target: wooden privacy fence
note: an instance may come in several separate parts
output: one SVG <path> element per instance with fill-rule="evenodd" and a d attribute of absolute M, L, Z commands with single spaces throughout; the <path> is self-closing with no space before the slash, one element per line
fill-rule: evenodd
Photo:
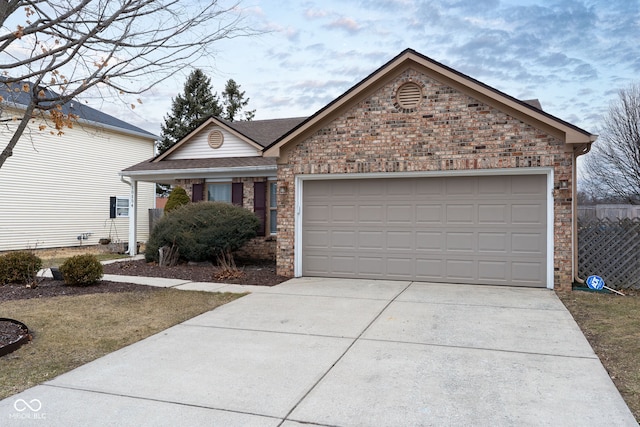
<path fill-rule="evenodd" d="M 640 218 L 609 219 L 605 218 L 601 219 L 592 218 L 588 219 L 583 218 L 578 220 L 578 252 L 579 276 L 585 279 L 591 275 L 597 275 L 603 278 L 607 286 L 617 289 L 640 289 Z"/>

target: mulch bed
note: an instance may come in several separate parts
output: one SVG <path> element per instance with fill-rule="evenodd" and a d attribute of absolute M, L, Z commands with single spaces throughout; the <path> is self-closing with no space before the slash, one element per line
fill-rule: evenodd
<path fill-rule="evenodd" d="M 148 263 L 144 260 L 136 260 L 134 261 L 125 261 L 104 265 L 104 274 L 111 274 L 135 276 L 158 277 L 180 279 L 198 282 L 211 282 L 235 284 L 265 286 L 273 286 L 289 279 L 276 274 L 276 268 L 273 262 L 237 264 L 243 274 L 238 278 L 218 277 L 221 270 L 209 263 L 185 263 L 170 267 L 161 267 L 156 263 Z"/>
<path fill-rule="evenodd" d="M 88 286 L 71 286 L 65 285 L 63 281 L 48 279 L 43 279 L 38 282 L 37 288 L 28 288 L 22 284 L 8 284 L 0 287 L 0 303 L 5 301 L 38 298 L 43 298 L 60 296 L 105 293 L 140 291 L 153 291 L 159 288 L 128 283 L 124 283 L 105 281 L 101 281 L 95 284 Z"/>

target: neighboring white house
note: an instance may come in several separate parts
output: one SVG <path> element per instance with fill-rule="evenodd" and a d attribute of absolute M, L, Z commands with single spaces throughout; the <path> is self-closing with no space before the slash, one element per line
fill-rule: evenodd
<path fill-rule="evenodd" d="M 49 129 L 38 130 L 44 120 L 34 119 L 9 158 L 0 169 L 0 251 L 34 248 L 51 248 L 98 244 L 100 238 L 110 238 L 114 241 L 127 242 L 132 191 L 129 185 L 118 173 L 131 164 L 153 157 L 155 135 L 78 102 L 69 102 L 64 108 L 65 113 L 72 112 L 79 117 L 71 129 L 65 127 L 63 135 L 51 134 Z M 137 187 L 137 234 L 140 241 L 146 241 L 149 233 L 148 210 L 155 205 L 155 188 L 153 183 L 143 183 Z M 2 103 L 2 119 L 16 114 L 19 118 L 20 98 L 7 102 L 12 95 L 2 94 L 4 99 Z M 0 150 L 4 149 L 18 122 L 10 122 L 0 127 Z"/>

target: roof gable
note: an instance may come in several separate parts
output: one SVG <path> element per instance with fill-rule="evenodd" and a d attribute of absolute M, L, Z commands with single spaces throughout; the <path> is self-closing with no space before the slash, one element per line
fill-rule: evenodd
<path fill-rule="evenodd" d="M 373 93 L 384 84 L 411 67 L 418 69 L 433 79 L 489 105 L 537 128 L 542 129 L 556 136 L 568 144 L 588 144 L 596 140 L 596 136 L 580 128 L 547 113 L 524 101 L 519 100 L 410 49 L 407 49 L 333 101 L 273 143 L 264 150 L 264 156 L 279 157 L 282 149 L 292 142 L 303 139 L 348 108 Z"/>
<path fill-rule="evenodd" d="M 155 162 L 172 159 L 189 158 L 189 154 L 182 154 L 181 151 L 188 151 L 193 144 L 202 144 L 203 138 L 206 139 L 206 134 L 216 127 L 226 134 L 234 138 L 234 143 L 239 147 L 241 143 L 255 150 L 252 155 L 260 155 L 263 148 L 271 144 L 280 137 L 294 127 L 305 120 L 305 118 L 292 118 L 250 121 L 242 121 L 230 122 L 217 117 L 210 117 L 201 125 L 190 133 L 164 153 L 156 157 L 153 161 Z M 232 156 L 231 152 L 225 152 L 224 150 L 217 153 L 223 153 L 223 155 L 211 153 L 211 157 L 224 157 L 225 155 Z"/>

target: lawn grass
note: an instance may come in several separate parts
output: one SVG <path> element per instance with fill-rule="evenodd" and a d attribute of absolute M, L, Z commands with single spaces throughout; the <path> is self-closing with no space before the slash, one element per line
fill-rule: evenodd
<path fill-rule="evenodd" d="M 0 400 L 34 386 L 100 357 L 242 296 L 238 294 L 201 292 L 168 289 L 158 290 L 27 299 L 0 303 L 0 316 L 16 319 L 26 324 L 33 336 L 33 340 L 16 351 L 2 357 L 0 373 Z"/>
<path fill-rule="evenodd" d="M 640 420 L 640 292 L 623 297 L 611 294 L 594 293 L 575 291 L 570 293 L 558 293 L 559 297 L 571 313 L 605 367 L 625 401 L 635 416 L 636 420 Z"/>

